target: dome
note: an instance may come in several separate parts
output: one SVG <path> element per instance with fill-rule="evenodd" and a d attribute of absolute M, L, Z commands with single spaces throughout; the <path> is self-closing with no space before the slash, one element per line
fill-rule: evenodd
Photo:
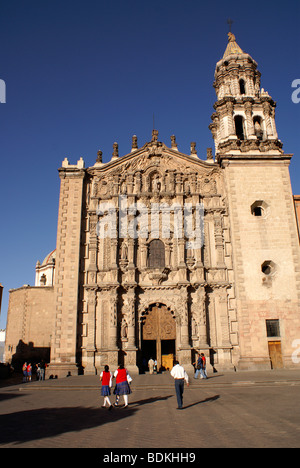
<path fill-rule="evenodd" d="M 42 265 L 40 266 L 44 266 L 55 263 L 56 255 L 56 249 L 54 250 L 47 255 L 42 263 Z"/>

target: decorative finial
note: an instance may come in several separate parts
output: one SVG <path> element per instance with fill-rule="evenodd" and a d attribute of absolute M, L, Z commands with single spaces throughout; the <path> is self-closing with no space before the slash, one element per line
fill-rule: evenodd
<path fill-rule="evenodd" d="M 213 162 L 213 159 L 212 148 L 207 148 L 207 161 L 209 162 Z"/>
<path fill-rule="evenodd" d="M 176 136 L 174 135 L 173 135 L 169 138 L 171 138 L 171 148 L 175 149 L 179 148 L 177 146 L 176 140 Z"/>
<path fill-rule="evenodd" d="M 137 148 L 138 150 L 138 142 L 137 137 L 135 134 L 132 138 L 132 151 L 136 150 Z"/>
<path fill-rule="evenodd" d="M 101 150 L 100 149 L 97 153 L 97 157 L 96 162 L 98 163 L 102 163 L 102 154 L 103 154 Z"/>
<path fill-rule="evenodd" d="M 152 142 L 157 142 L 158 140 L 158 134 L 159 134 L 158 130 L 154 130 L 153 128 L 152 135 Z"/>
<path fill-rule="evenodd" d="M 197 154 L 196 147 L 196 142 L 191 142 L 191 154 L 195 155 Z"/>
<path fill-rule="evenodd" d="M 118 158 L 119 156 L 118 145 L 119 144 L 115 142 L 113 145 L 113 152 L 112 157 L 114 158 Z"/>

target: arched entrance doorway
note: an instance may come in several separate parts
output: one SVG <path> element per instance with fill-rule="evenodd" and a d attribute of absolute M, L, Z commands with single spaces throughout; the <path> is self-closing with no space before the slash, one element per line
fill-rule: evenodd
<path fill-rule="evenodd" d="M 171 369 L 173 365 L 173 361 L 176 351 L 176 324 L 174 314 L 163 304 L 153 304 L 143 313 L 141 318 L 142 346 L 142 358 L 147 362 L 151 357 L 157 360 L 157 370 L 164 370 Z"/>

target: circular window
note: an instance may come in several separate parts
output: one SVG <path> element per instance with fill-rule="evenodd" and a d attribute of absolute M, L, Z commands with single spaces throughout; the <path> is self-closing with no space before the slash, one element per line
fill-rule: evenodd
<path fill-rule="evenodd" d="M 272 261 L 266 261 L 262 264 L 261 269 L 262 273 L 266 276 L 273 276 L 276 272 L 276 264 Z"/>

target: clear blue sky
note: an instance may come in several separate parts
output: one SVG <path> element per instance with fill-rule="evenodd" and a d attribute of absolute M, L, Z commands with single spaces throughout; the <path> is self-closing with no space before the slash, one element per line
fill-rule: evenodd
<path fill-rule="evenodd" d="M 295 153 L 290 169 L 294 194 L 300 194 L 299 125 L 300 106 L 291 102 L 292 80 L 300 79 L 299 54 L 299 0 L 252 2 L 233 1 L 167 0 L 10 0 L 0 4 L 0 77 L 7 85 L 6 104 L 0 104 L 1 206 L 1 228 L 0 281 L 5 287 L 0 324 L 0 328 L 5 328 L 9 289 L 34 283 L 35 264 L 55 248 L 59 189 L 58 167 L 66 156 L 74 164 L 82 155 L 87 166 L 95 164 L 98 148 L 103 151 L 104 162 L 110 160 L 114 141 L 118 141 L 120 156 L 130 152 L 132 135 L 137 134 L 139 146 L 150 140 L 154 115 L 160 139 L 170 145 L 170 135 L 175 134 L 180 151 L 189 153 L 190 141 L 197 141 L 198 155 L 205 159 L 206 147 L 214 147 L 208 126 L 216 97 L 213 87 L 215 64 L 222 56 L 227 44 L 227 17 L 234 19 L 233 31 L 241 48 L 255 59 L 262 74 L 262 85 L 277 102 L 277 129 L 286 153 Z"/>

